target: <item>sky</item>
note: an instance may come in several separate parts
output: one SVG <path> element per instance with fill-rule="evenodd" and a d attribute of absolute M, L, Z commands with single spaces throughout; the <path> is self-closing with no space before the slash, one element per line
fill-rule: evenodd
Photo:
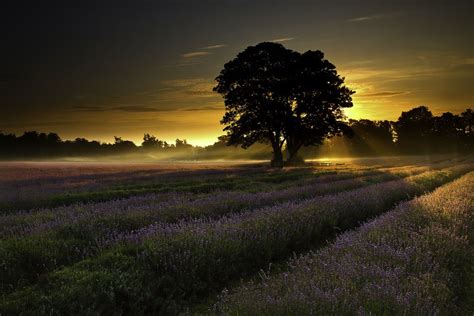
<path fill-rule="evenodd" d="M 64 140 L 79 137 L 111 142 L 115 135 L 139 143 L 146 132 L 168 141 L 181 137 L 196 145 L 212 144 L 223 131 L 219 122 L 224 112 L 223 98 L 212 91 L 215 78 L 226 63 L 247 47 L 265 41 L 276 41 L 298 52 L 321 49 L 329 61 L 336 65 L 338 73 L 345 78 L 347 86 L 356 91 L 353 107 L 345 113 L 351 118 L 385 119 L 396 120 L 401 112 L 425 104 L 437 115 L 447 111 L 458 113 L 474 105 L 474 0 L 436 0 L 366 1 L 360 0 L 308 1 L 234 0 L 26 1 L 18 0 L 3 4 L 0 16 L 2 27 L 2 48 L 0 52 L 0 131 L 20 134 L 28 130 L 58 133 Z"/>

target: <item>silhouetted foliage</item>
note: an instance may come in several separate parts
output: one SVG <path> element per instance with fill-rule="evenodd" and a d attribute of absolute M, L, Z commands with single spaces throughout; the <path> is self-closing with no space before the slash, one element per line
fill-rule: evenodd
<path fill-rule="evenodd" d="M 213 89 L 224 96 L 226 111 L 221 123 L 227 126 L 223 130 L 227 132 L 229 145 L 241 144 L 243 148 L 248 148 L 256 142 L 269 142 L 273 150 L 272 165 L 283 165 L 283 159 L 282 148 L 285 141 L 285 124 L 291 113 L 291 102 L 287 96 L 292 92 L 289 87 L 290 69 L 295 67 L 296 58 L 295 53 L 279 44 L 271 43 L 263 43 L 253 47 L 248 47 L 245 51 L 238 54 L 237 58 L 227 63 L 224 68 L 216 79 L 219 84 Z"/>
<path fill-rule="evenodd" d="M 471 109 L 467 109 L 467 110 L 461 113 L 461 117 L 463 128 L 464 128 L 463 131 L 466 135 L 468 135 L 472 136 L 474 132 L 474 119 L 473 110 Z"/>
<path fill-rule="evenodd" d="M 350 120 L 350 127 L 352 128 L 354 136 L 346 141 L 353 147 L 353 155 L 362 156 L 369 156 L 393 153 L 393 129 L 392 124 L 388 121 L 374 121 L 363 119 L 359 120 Z"/>
<path fill-rule="evenodd" d="M 273 151 L 272 166 L 283 166 L 283 156 L 282 149 L 285 144 L 288 154 L 288 163 L 294 163 L 298 151 L 302 146 L 319 145 L 325 139 L 349 130 L 343 120 L 344 116 L 341 108 L 352 106 L 351 96 L 353 92 L 344 86 L 344 79 L 337 74 L 335 66 L 325 59 L 321 51 L 309 51 L 303 54 L 288 49 L 278 43 L 262 43 L 255 46 L 251 46 L 242 52 L 233 60 L 225 64 L 224 68 L 216 79 L 218 85 L 213 89 L 224 97 L 226 112 L 221 122 L 228 136 L 228 145 L 240 144 L 244 149 L 258 142 L 271 144 Z"/>
<path fill-rule="evenodd" d="M 132 151 L 137 148 L 136 147 L 136 146 L 132 141 L 124 140 L 120 137 L 114 136 L 115 142 L 115 143 L 113 147 L 116 152 L 123 152 Z"/>
<path fill-rule="evenodd" d="M 357 120 L 349 120 L 348 125 L 352 133 L 352 137 L 335 137 L 325 140 L 322 146 L 314 147 L 303 147 L 300 154 L 305 158 L 327 156 L 347 157 L 352 156 L 372 156 L 410 154 L 463 153 L 470 153 L 474 151 L 474 126 L 472 109 L 468 109 L 458 115 L 447 112 L 439 116 L 433 116 L 427 107 L 422 106 L 403 113 L 396 122 L 385 121 Z M 57 133 L 41 133 L 34 131 L 29 131 L 20 136 L 0 132 L 0 159 L 22 159 L 64 157 L 97 156 L 136 154 L 163 153 L 165 158 L 198 159 L 270 159 L 271 144 L 255 144 L 246 150 L 227 146 L 231 137 L 230 135 L 221 135 L 215 144 L 204 148 L 191 146 L 185 139 L 176 139 L 175 144 L 169 144 L 150 134 L 145 134 L 141 146 L 137 146 L 132 142 L 115 136 L 113 144 L 102 143 L 81 138 L 63 141 Z"/>
<path fill-rule="evenodd" d="M 424 153 L 426 154 L 448 152 L 463 152 L 472 150 L 473 143 L 472 126 L 472 110 L 468 109 L 459 116 L 449 112 L 443 113 L 440 117 L 433 116 L 426 106 L 420 106 L 402 114 L 395 124 L 395 129 L 397 137 L 396 145 L 400 153 Z"/>
<path fill-rule="evenodd" d="M 163 148 L 164 142 L 160 140 L 154 136 L 147 133 L 148 134 L 144 134 L 142 145 L 143 148 L 151 150 L 154 150 Z"/>
<path fill-rule="evenodd" d="M 337 74 L 335 66 L 325 59 L 322 51 L 309 51 L 299 56 L 296 67 L 293 80 L 290 84 L 292 89 L 290 96 L 291 104 L 291 112 L 287 119 L 286 128 L 286 145 L 288 153 L 288 163 L 293 163 L 299 150 L 302 146 L 321 145 L 325 139 L 345 133 L 352 136 L 352 132 L 344 120 L 343 108 L 353 107 L 351 96 L 354 92 L 344 86 L 344 79 Z"/>
<path fill-rule="evenodd" d="M 182 139 L 176 139 L 175 144 L 175 148 L 177 149 L 181 149 L 192 148 L 192 145 L 188 144 L 186 139 L 180 140 Z"/>
<path fill-rule="evenodd" d="M 427 153 L 429 152 L 433 129 L 434 129 L 434 121 L 433 116 L 426 106 L 420 106 L 409 111 L 403 112 L 396 123 L 397 143 L 402 153 L 410 153 L 414 148 L 418 148 L 418 151 L 422 153 Z"/>

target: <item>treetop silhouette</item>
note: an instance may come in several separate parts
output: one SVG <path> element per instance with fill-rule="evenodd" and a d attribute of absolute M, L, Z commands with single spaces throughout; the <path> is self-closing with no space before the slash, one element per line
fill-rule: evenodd
<path fill-rule="evenodd" d="M 216 79 L 217 84 L 214 90 L 224 96 L 226 111 L 221 123 L 225 125 L 224 131 L 228 132 L 228 145 L 240 145 L 246 148 L 257 142 L 270 143 L 273 150 L 272 166 L 283 167 L 283 146 L 286 146 L 288 154 L 287 165 L 297 162 L 297 153 L 302 146 L 319 145 L 327 138 L 350 131 L 344 120 L 343 108 L 352 107 L 351 95 L 355 93 L 344 85 L 344 79 L 338 75 L 335 66 L 325 59 L 322 51 L 309 51 L 303 54 L 287 49 L 281 44 L 265 42 L 250 47 L 238 54 L 236 58 L 226 64 Z"/>

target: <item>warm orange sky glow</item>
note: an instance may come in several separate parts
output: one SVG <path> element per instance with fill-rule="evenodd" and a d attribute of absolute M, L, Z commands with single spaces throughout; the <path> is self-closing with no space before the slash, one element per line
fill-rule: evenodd
<path fill-rule="evenodd" d="M 7 21 L 15 31 L 7 39 L 8 62 L 0 75 L 0 101 L 3 111 L 0 117 L 0 130 L 20 134 L 28 130 L 55 132 L 65 139 L 80 137 L 110 142 L 117 136 L 140 143 L 144 133 L 150 133 L 169 142 L 181 137 L 196 145 L 212 144 L 223 131 L 219 122 L 224 112 L 223 99 L 213 91 L 214 79 L 225 64 L 248 46 L 264 41 L 276 41 L 296 51 L 321 50 L 346 80 L 347 85 L 355 91 L 354 106 L 345 113 L 351 118 L 396 120 L 401 112 L 420 105 L 427 105 L 435 115 L 448 111 L 459 113 L 474 104 L 474 33 L 473 2 L 468 0 L 454 1 L 357 1 L 339 0 L 329 3 L 299 0 L 295 1 L 204 1 L 196 2 L 184 0 L 111 7 L 93 2 L 77 8 L 50 8 L 40 4 L 27 10 L 12 7 Z"/>

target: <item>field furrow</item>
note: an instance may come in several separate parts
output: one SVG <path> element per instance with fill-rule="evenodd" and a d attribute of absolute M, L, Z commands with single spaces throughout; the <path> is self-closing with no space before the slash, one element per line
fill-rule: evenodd
<path fill-rule="evenodd" d="M 472 298 L 472 280 L 474 261 L 474 194 L 474 173 L 471 172 L 460 179 L 444 186 L 431 193 L 399 205 L 392 211 L 364 225 L 360 229 L 342 235 L 334 243 L 320 251 L 313 252 L 289 262 L 289 271 L 271 276 L 263 273 L 261 281 L 254 281 L 222 294 L 214 310 L 217 314 L 236 315 L 315 315 L 326 314 L 405 315 L 472 314 L 474 310 Z"/>
<path fill-rule="evenodd" d="M 69 224 L 94 226 L 95 221 L 100 224 L 98 229 L 107 227 L 121 229 L 121 223 L 127 225 L 121 230 L 132 230 L 157 221 L 175 222 L 184 218 L 209 217 L 214 217 L 247 209 L 261 207 L 286 201 L 304 199 L 318 195 L 324 195 L 352 189 L 379 182 L 388 181 L 421 173 L 431 169 L 428 167 L 396 167 L 376 171 L 347 173 L 332 175 L 320 176 L 313 179 L 304 179 L 292 185 L 280 190 L 256 192 L 252 193 L 235 191 L 216 191 L 213 195 L 208 194 L 199 196 L 174 192 L 167 194 L 157 194 L 137 196 L 130 198 L 98 203 L 77 204 L 70 206 L 4 215 L 0 217 L 0 236 L 4 238 L 29 235 L 34 233 L 46 231 L 61 226 L 68 226 Z"/>
<path fill-rule="evenodd" d="M 12 181 L 0 182 L 0 214 L 16 213 L 41 208 L 48 208 L 69 205 L 77 203 L 101 202 L 149 194 L 160 194 L 165 195 L 170 193 L 191 194 L 205 194 L 215 191 L 230 190 L 248 192 L 270 191 L 277 190 L 306 181 L 311 182 L 322 176 L 333 175 L 343 177 L 350 177 L 354 174 L 364 175 L 373 175 L 382 173 L 386 169 L 402 169 L 406 167 L 385 168 L 378 166 L 336 166 L 317 168 L 300 168 L 283 172 L 275 172 L 262 168 L 236 169 L 224 170 L 214 169 L 165 173 L 156 172 L 132 174 L 124 173 L 114 174 L 105 180 L 91 175 L 86 177 L 78 176 L 72 178 L 65 178 L 38 179 L 29 184 L 26 180 L 14 182 Z M 437 168 L 445 166 L 446 162 L 437 162 L 430 167 Z"/>
<path fill-rule="evenodd" d="M 184 193 L 206 193 L 214 190 L 231 189 L 243 189 L 252 190 L 256 188 L 269 190 L 279 185 L 317 176 L 329 174 L 343 173 L 351 168 L 346 166 L 329 166 L 316 170 L 312 168 L 302 168 L 294 171 L 284 172 L 273 172 L 261 167 L 219 169 L 189 170 L 166 173 L 154 170 L 135 172 L 124 172 L 98 176 L 91 175 L 68 177 L 60 177 L 39 178 L 35 180 L 0 181 L 0 212 L 6 213 L 42 207 L 53 207 L 71 204 L 79 202 L 98 202 L 151 193 L 179 192 Z M 360 171 L 376 171 L 377 167 L 360 167 Z"/>

